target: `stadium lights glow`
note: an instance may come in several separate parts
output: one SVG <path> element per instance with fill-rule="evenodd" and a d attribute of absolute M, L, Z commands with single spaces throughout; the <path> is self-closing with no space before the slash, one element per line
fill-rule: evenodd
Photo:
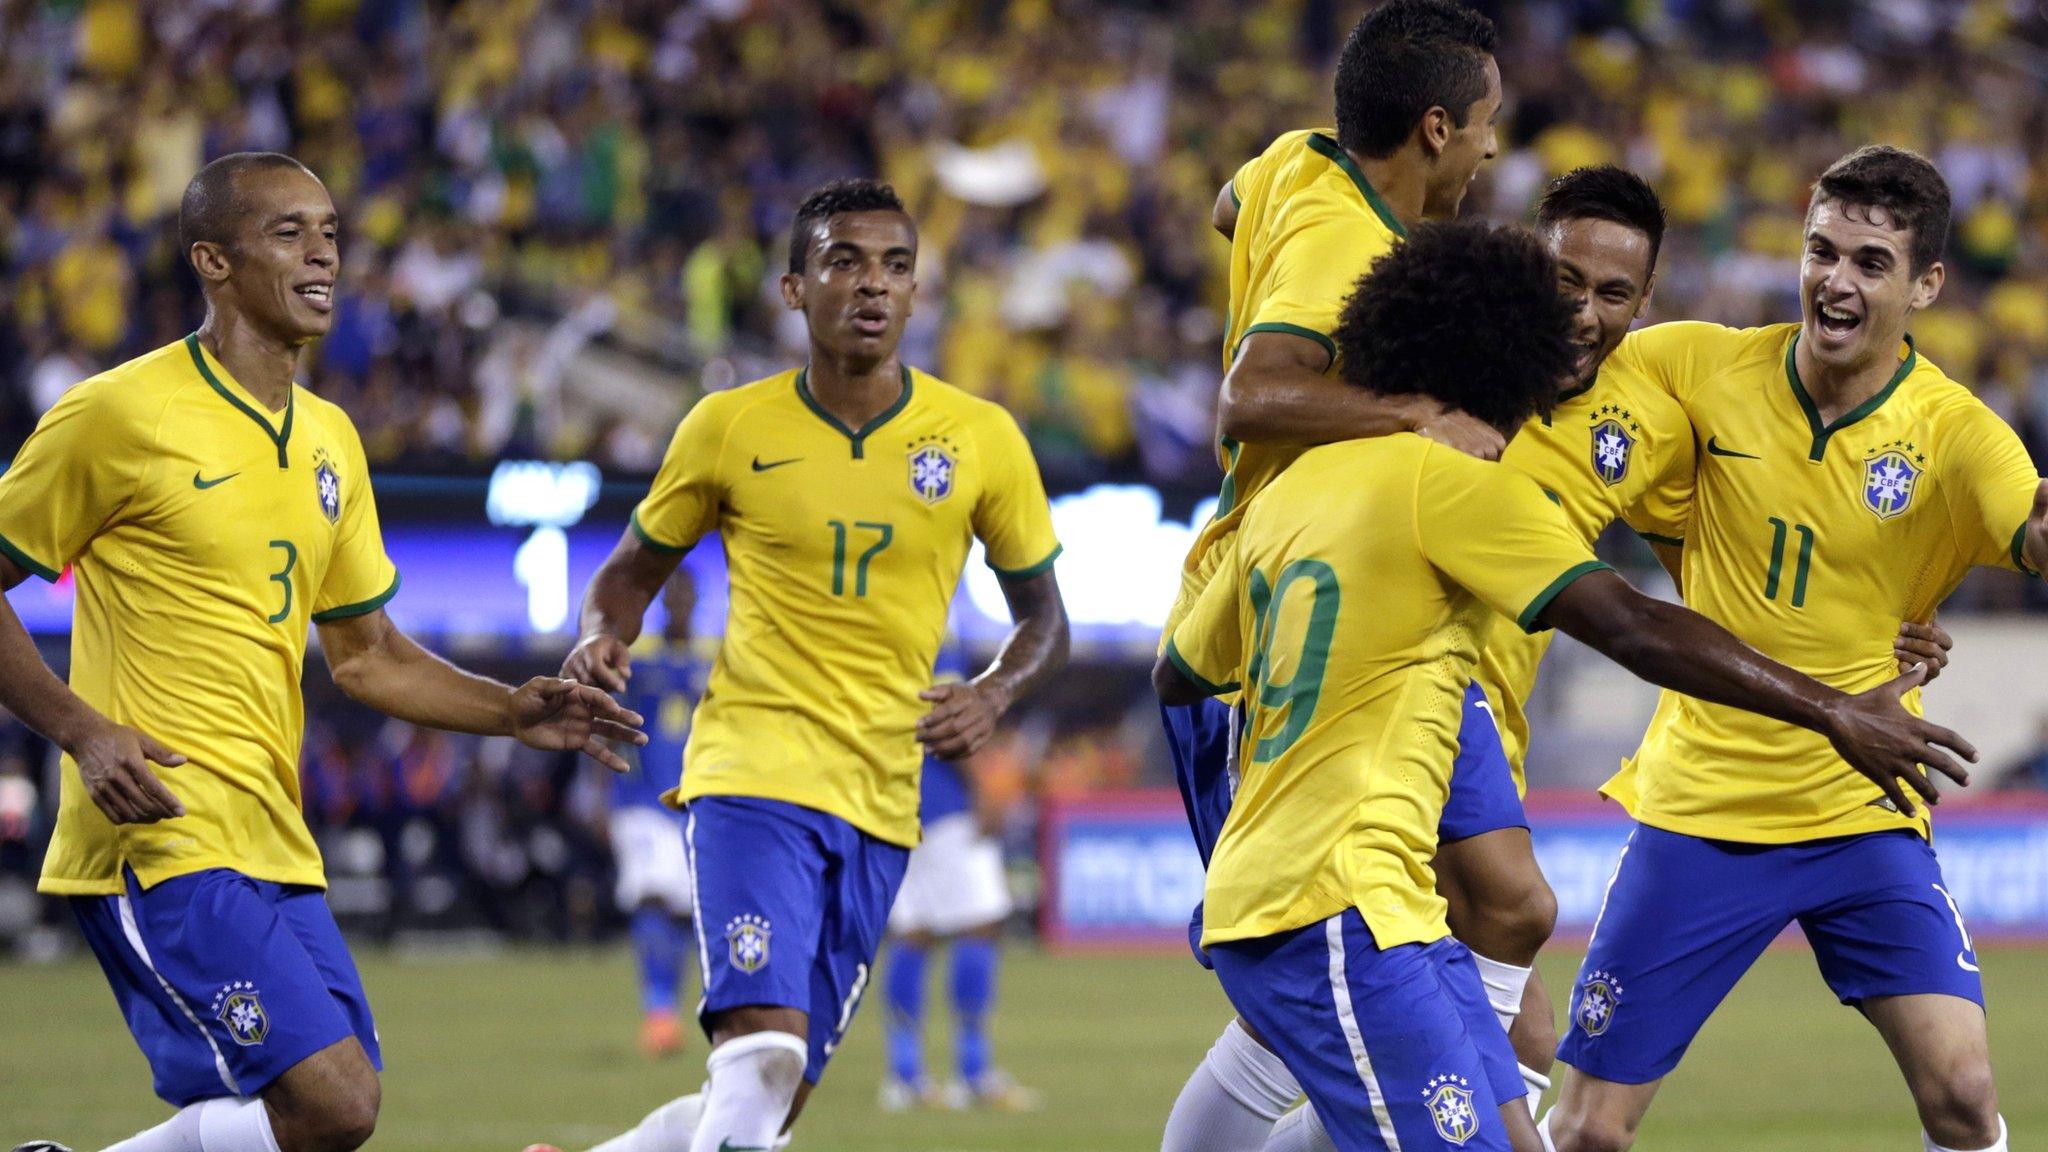
<path fill-rule="evenodd" d="M 1215 498 L 1200 503 L 1187 523 L 1165 518 L 1160 493 L 1146 485 L 1098 485 L 1052 501 L 1052 520 L 1064 548 L 1056 569 L 1070 619 L 1075 625 L 1160 628 L 1179 588 L 1180 565 L 1196 534 L 1214 512 Z M 1008 612 L 997 577 L 986 565 L 980 544 L 975 546 L 963 580 L 974 611 L 994 621 L 1008 620 Z"/>
<path fill-rule="evenodd" d="M 545 525 L 560 528 L 576 525 L 598 498 L 603 480 L 596 465 L 585 460 L 566 463 L 507 460 L 498 464 L 491 475 L 486 500 L 486 513 L 492 524 L 503 526 Z"/>

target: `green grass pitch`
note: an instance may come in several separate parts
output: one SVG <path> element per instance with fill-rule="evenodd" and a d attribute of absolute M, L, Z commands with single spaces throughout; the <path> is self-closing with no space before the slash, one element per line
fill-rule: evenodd
<path fill-rule="evenodd" d="M 382 1121 L 371 1147 L 401 1152 L 513 1152 L 542 1139 L 578 1150 L 635 1122 L 649 1108 L 702 1080 L 702 1040 L 678 1059 L 652 1064 L 634 1050 L 637 1021 L 632 970 L 624 950 L 591 953 L 519 952 L 496 958 L 399 959 L 369 951 L 360 958 L 382 1029 L 387 1065 Z M 1047 1108 L 1032 1116 L 927 1113 L 887 1116 L 873 1108 L 880 1066 L 879 997 L 871 997 L 798 1130 L 797 1148 L 837 1152 L 1151 1151 L 1178 1087 L 1229 1015 L 1215 981 L 1181 957 L 1056 957 L 1018 946 L 1007 957 L 996 1035 L 999 1057 L 1021 1079 L 1046 1091 Z M 1650 1152 L 1869 1152 L 1920 1147 L 1906 1092 L 1873 1030 L 1829 997 L 1805 952 L 1769 954 L 1712 1021 L 1660 1098 L 1638 1145 Z M 161 1120 L 168 1110 L 150 1095 L 146 1072 L 90 959 L 48 967 L 0 967 L 0 1146 L 44 1135 L 90 1150 Z M 2048 952 L 2004 951 L 1984 957 L 2003 1109 L 2020 1148 L 2048 1132 Z M 1554 990 L 1566 987 L 1576 957 L 1559 953 L 1543 966 Z M 943 1061 L 947 1042 L 934 1024 L 932 1056 Z M 931 993 L 943 1005 L 942 968 Z"/>

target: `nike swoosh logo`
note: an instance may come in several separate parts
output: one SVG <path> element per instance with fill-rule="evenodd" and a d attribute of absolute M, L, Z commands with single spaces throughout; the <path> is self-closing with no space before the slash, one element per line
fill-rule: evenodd
<path fill-rule="evenodd" d="M 1710 437 L 1708 445 L 1708 452 L 1712 455 L 1732 458 L 1751 459 L 1760 459 L 1759 456 L 1723 448 L 1718 445 L 1717 437 Z"/>
<path fill-rule="evenodd" d="M 802 458 L 793 458 L 765 463 L 757 456 L 752 459 L 752 470 L 756 472 L 763 472 L 801 461 Z M 745 1150 L 735 1150 L 735 1152 L 745 1152 Z"/>
<path fill-rule="evenodd" d="M 224 483 L 238 476 L 239 472 L 228 474 L 212 480 L 203 479 L 199 473 L 195 472 L 193 479 L 193 484 L 196 489 L 202 490 L 209 489 Z"/>

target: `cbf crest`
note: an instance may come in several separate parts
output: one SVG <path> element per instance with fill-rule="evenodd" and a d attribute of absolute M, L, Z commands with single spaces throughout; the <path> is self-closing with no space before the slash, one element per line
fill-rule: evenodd
<path fill-rule="evenodd" d="M 316 450 L 314 457 L 315 467 L 313 473 L 318 503 L 324 516 L 332 523 L 337 523 L 341 512 L 341 485 L 338 473 L 328 452 L 324 448 Z"/>
<path fill-rule="evenodd" d="M 732 919 L 726 927 L 725 936 L 728 941 L 730 962 L 735 969 L 748 974 L 756 973 L 766 966 L 770 957 L 771 926 L 767 918 L 752 914 L 743 914 Z"/>
<path fill-rule="evenodd" d="M 262 1044 L 267 1037 L 269 1021 L 256 986 L 250 981 L 235 981 L 223 987 L 213 999 L 212 1006 L 215 1017 L 227 1028 L 232 1039 L 240 1046 L 253 1046 Z"/>
<path fill-rule="evenodd" d="M 912 489 L 925 504 L 933 506 L 945 499 L 953 492 L 958 456 L 958 447 L 944 436 L 926 436 L 910 442 L 908 446 L 909 481 Z"/>
<path fill-rule="evenodd" d="M 1912 443 L 1895 440 L 1866 459 L 1862 490 L 1863 503 L 1882 521 L 1897 517 L 1910 509 L 1916 493 L 1918 480 L 1925 474 L 1926 458 Z"/>
<path fill-rule="evenodd" d="M 1604 1033 L 1610 1025 L 1622 994 L 1622 985 L 1612 974 L 1597 970 L 1588 974 L 1579 991 L 1578 1000 L 1573 1013 L 1573 1021 L 1586 1035 L 1596 1037 Z"/>
<path fill-rule="evenodd" d="M 1437 1133 L 1447 1142 L 1459 1146 L 1466 1144 L 1479 1130 L 1479 1117 L 1474 1107 L 1470 1081 L 1465 1077 L 1454 1074 L 1444 1074 L 1430 1078 L 1423 1093 Z"/>
<path fill-rule="evenodd" d="M 1640 437 L 1640 426 L 1629 411 L 1618 405 L 1605 404 L 1592 413 L 1591 448 L 1593 469 L 1598 477 L 1608 486 L 1618 485 L 1627 478 Z"/>

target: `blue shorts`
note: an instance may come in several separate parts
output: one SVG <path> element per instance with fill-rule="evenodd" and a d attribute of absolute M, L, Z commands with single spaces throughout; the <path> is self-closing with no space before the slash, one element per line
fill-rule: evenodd
<path fill-rule="evenodd" d="M 685 836 L 696 881 L 696 924 L 704 986 L 699 1018 L 742 1006 L 790 1007 L 807 1013 L 810 1049 L 804 1076 L 815 1085 L 849 1024 L 868 984 L 910 850 L 878 839 L 833 815 L 781 801 L 735 796 L 698 797 L 688 804 Z"/>
<path fill-rule="evenodd" d="M 357 971 L 320 890 L 261 881 L 221 868 L 168 879 L 147 890 L 124 868 L 125 894 L 74 898 L 69 901 L 85 938 L 100 962 L 130 1029 L 152 1068 L 156 1095 L 176 1107 L 221 1096 L 254 1096 L 303 1059 L 354 1035 L 376 1068 L 382 1067 L 377 1033 Z"/>
<path fill-rule="evenodd" d="M 1787 845 L 1754 845 L 1704 839 L 1637 825 L 1616 867 L 1571 997 L 1569 1025 L 1557 1057 L 1590 1076 L 1628 1085 L 1653 1081 L 1671 1073 L 1703 1023 L 1767 946 L 1794 921 L 1801 926 L 1829 988 L 1845 1005 L 1880 996 L 1941 993 L 1984 1004 L 1974 948 L 1929 844 L 1912 831 L 1890 831 Z"/>
<path fill-rule="evenodd" d="M 1176 782 L 1204 868 L 1208 864 L 1234 799 L 1235 710 L 1210 696 L 1190 706 L 1161 706 Z M 1474 681 L 1465 692 L 1460 729 L 1460 747 L 1453 766 L 1449 793 L 1439 823 L 1439 842 L 1452 842 L 1507 828 L 1529 828 L 1526 815 L 1492 712 L 1482 689 Z M 1190 946 L 1198 962 L 1209 966 L 1200 946 L 1202 909 L 1198 903 L 1190 922 Z"/>
<path fill-rule="evenodd" d="M 1293 1072 L 1341 1152 L 1506 1151 L 1511 1147 L 1499 1113 L 1501 1099 L 1520 1103 L 1525 1090 L 1508 1040 L 1490 1007 L 1471 952 L 1452 938 L 1379 950 L 1359 913 L 1349 909 L 1322 922 L 1269 937 L 1210 945 L 1209 954 L 1234 1007 Z"/>

